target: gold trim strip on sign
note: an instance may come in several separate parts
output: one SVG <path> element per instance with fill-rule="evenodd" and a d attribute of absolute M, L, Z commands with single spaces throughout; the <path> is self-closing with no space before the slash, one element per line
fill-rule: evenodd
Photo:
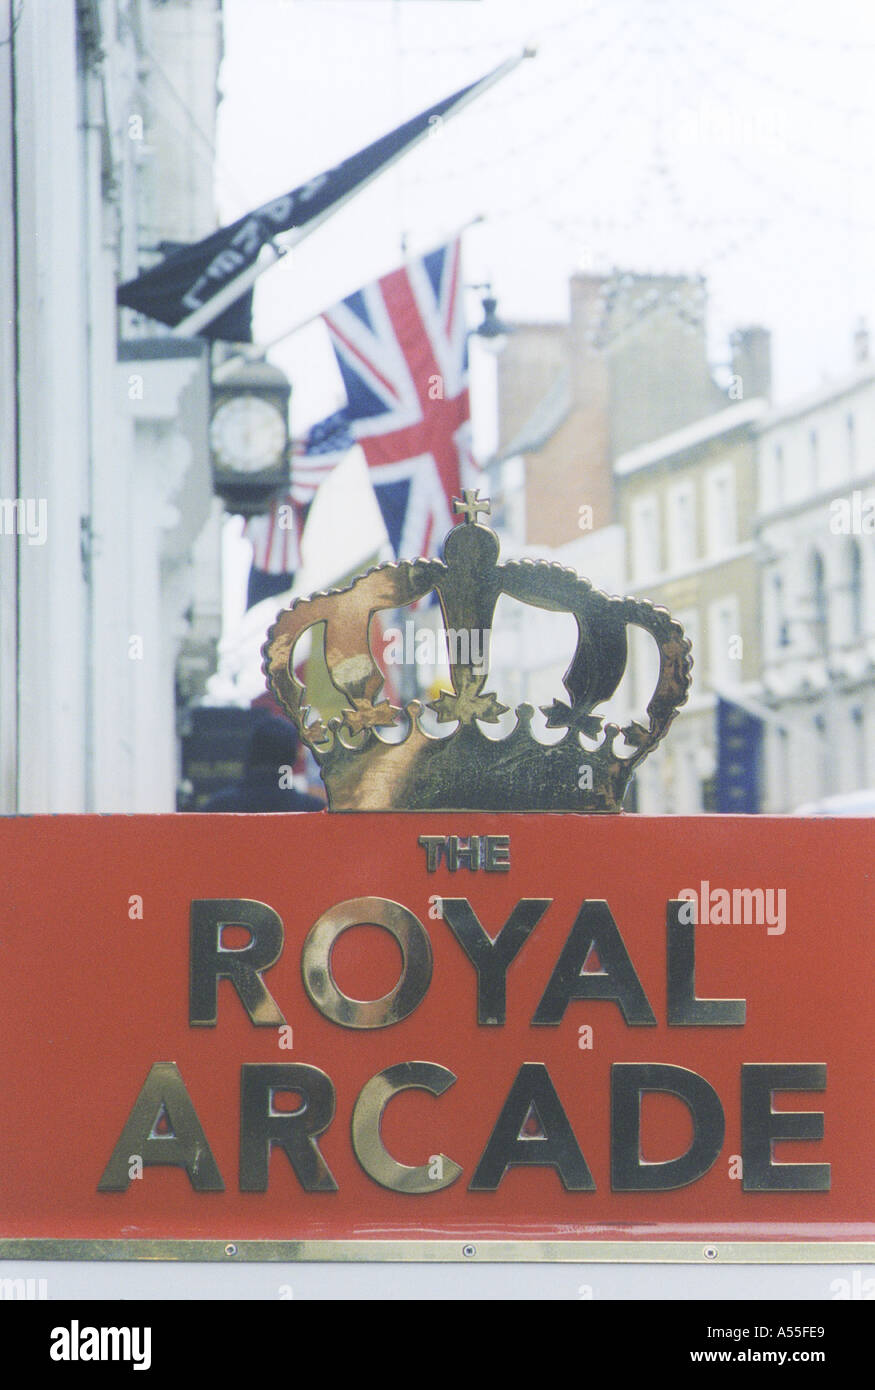
<path fill-rule="evenodd" d="M 587 1263 L 802 1264 L 875 1263 L 875 1242 L 863 1241 L 612 1241 L 478 1240 L 311 1240 L 295 1241 L 147 1239 L 133 1240 L 0 1238 L 0 1260 L 186 1261 L 215 1263 L 254 1262 L 368 1262 L 477 1263 L 514 1262 Z"/>

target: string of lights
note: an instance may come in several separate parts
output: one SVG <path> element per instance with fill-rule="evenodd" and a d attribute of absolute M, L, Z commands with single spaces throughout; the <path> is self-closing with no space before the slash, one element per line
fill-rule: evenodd
<path fill-rule="evenodd" d="M 613 63 L 599 68 L 597 89 L 588 90 L 586 96 L 587 106 L 585 112 L 578 105 L 573 108 L 564 105 L 547 121 L 539 125 L 527 124 L 525 138 L 504 145 L 498 154 L 491 153 L 480 158 L 460 163 L 456 144 L 445 168 L 415 175 L 407 181 L 410 189 L 438 184 L 461 183 L 509 164 L 518 164 L 532 151 L 549 144 L 554 136 L 561 132 L 567 133 L 576 115 L 583 115 L 588 121 L 594 111 L 598 112 L 599 119 L 593 135 L 592 144 L 582 155 L 576 149 L 573 164 L 564 166 L 560 178 L 565 180 L 577 173 L 588 163 L 588 156 L 606 150 L 609 131 L 607 118 L 613 105 L 625 102 L 626 96 L 616 79 L 629 70 L 630 58 L 641 57 L 640 50 L 633 50 L 631 55 L 625 51 L 616 52 Z M 487 113 L 492 116 L 495 110 L 494 104 Z M 534 202 L 537 194 L 523 203 Z"/>
<path fill-rule="evenodd" d="M 676 57 L 683 50 L 685 57 L 692 59 L 709 92 L 718 87 L 721 93 L 726 92 L 715 67 L 707 71 L 703 70 L 689 41 L 689 26 L 685 25 L 671 33 L 671 44 L 662 30 L 655 28 L 649 44 L 638 42 L 632 52 L 644 49 L 663 58 L 668 54 Z M 529 138 L 506 147 L 499 158 L 502 163 L 522 158 L 534 145 L 548 139 L 560 128 L 567 128 L 574 117 L 565 108 L 558 118 L 544 126 L 532 129 Z M 662 152 L 657 158 L 657 169 L 676 211 L 683 216 L 686 227 L 695 224 L 697 219 L 686 214 L 683 195 L 673 174 L 663 141 Z M 458 180 L 493 167 L 498 161 L 492 156 L 460 168 L 456 162 L 451 170 L 431 171 L 428 178 L 421 176 L 411 182 L 418 184 Z M 833 159 L 829 154 L 789 140 L 792 150 L 802 156 L 833 167 L 837 165 L 851 174 L 858 174 L 857 164 L 843 158 Z M 542 197 L 545 190 L 540 187 L 531 197 L 496 211 L 492 216 L 503 217 L 524 211 Z M 610 87 L 618 71 L 613 66 L 610 71 L 603 69 L 601 82 L 587 113 L 601 108 L 601 98 L 605 87 Z M 791 194 L 792 205 L 799 210 L 817 216 L 830 214 L 828 209 L 812 207 Z M 762 187 L 764 180 L 744 167 L 735 152 L 728 152 L 729 162 Z M 606 48 L 615 34 L 603 35 L 598 45 L 599 49 Z M 628 49 L 624 49 L 619 66 L 626 69 Z M 590 157 L 578 158 L 575 163 L 589 166 Z M 575 56 L 573 67 L 576 74 L 580 63 Z M 680 36 L 680 45 L 673 41 Z M 552 82 L 552 72 L 547 78 Z M 712 218 L 712 224 L 720 221 Z"/>
<path fill-rule="evenodd" d="M 609 12 L 607 18 L 615 20 L 606 33 L 588 39 L 585 49 L 567 45 L 553 48 L 549 45 L 539 45 L 535 61 L 526 65 L 516 76 L 514 81 L 490 95 L 488 109 L 493 118 L 505 111 L 516 111 L 530 99 L 548 90 L 552 97 L 557 89 L 572 80 L 581 86 L 581 71 L 584 66 L 587 95 L 591 96 L 601 90 L 599 60 L 621 35 L 625 28 L 622 16 Z"/>
<path fill-rule="evenodd" d="M 482 53 L 485 49 L 506 50 L 508 45 L 507 35 L 503 34 L 499 37 L 490 36 L 480 37 L 463 43 L 433 44 L 403 44 L 402 55 L 415 57 L 426 56 L 439 57 L 465 54 Z M 575 28 L 583 21 L 598 13 L 607 13 L 611 7 L 604 8 L 602 0 L 590 0 L 582 5 L 577 1 L 571 14 L 546 24 L 535 24 L 530 35 L 530 41 L 539 49 L 546 38 L 565 33 Z"/>
<path fill-rule="evenodd" d="M 688 212 L 685 197 L 674 175 L 666 150 L 666 121 L 677 83 L 684 81 L 685 73 L 674 73 L 674 65 L 678 52 L 672 24 L 666 20 L 666 12 L 649 11 L 650 33 L 649 51 L 657 68 L 661 67 L 665 70 L 667 78 L 655 94 L 656 99 L 648 113 L 648 125 L 650 162 L 642 171 L 637 181 L 638 197 L 630 215 L 621 221 L 625 228 L 641 224 L 648 209 L 655 204 L 658 192 L 662 191 L 675 218 L 686 228 L 694 220 Z"/>
<path fill-rule="evenodd" d="M 696 273 L 702 276 L 740 253 L 774 223 L 774 219 L 763 215 L 696 216 L 687 214 L 684 199 L 664 147 L 664 121 L 657 116 L 654 121 L 654 137 L 651 148 L 652 161 L 644 173 L 634 214 L 623 217 L 597 216 L 578 216 L 574 221 L 574 231 L 579 243 L 584 228 L 592 235 L 590 240 L 598 240 L 599 232 L 613 231 L 620 227 L 627 229 L 639 221 L 643 221 L 653 196 L 654 184 L 661 185 L 675 214 L 686 229 L 708 229 L 735 222 L 727 239 L 709 253 L 697 258 Z M 555 231 L 566 232 L 569 224 L 554 215 L 547 219 Z M 702 328 L 702 317 L 688 315 L 691 330 Z M 645 302 L 646 296 L 639 305 L 641 314 L 652 312 L 653 305 Z M 689 261 L 677 273 L 690 274 Z M 681 62 L 680 51 L 675 49 L 676 61 Z M 686 312 L 681 305 L 678 310 L 682 319 Z"/>
<path fill-rule="evenodd" d="M 743 22 L 746 33 L 758 38 L 767 38 L 784 46 L 791 45 L 856 54 L 875 50 L 875 39 L 870 41 L 857 39 L 849 40 L 837 36 L 805 34 L 798 29 L 791 29 L 760 23 L 758 19 L 751 19 L 746 16 Z M 707 14 L 724 20 L 737 29 L 739 22 L 738 12 L 729 10 L 714 1 L 710 0 Z"/>
<path fill-rule="evenodd" d="M 756 121 L 750 120 L 745 142 L 754 144 L 783 158 L 788 154 L 797 155 L 807 161 L 815 161 L 850 177 L 857 177 L 868 172 L 868 164 L 848 159 L 836 148 L 835 140 L 831 141 L 829 150 L 819 149 L 811 143 L 801 143 L 795 138 L 789 121 L 780 121 L 772 129 L 756 130 Z M 738 92 L 731 89 L 726 75 L 715 65 L 707 70 L 697 61 L 695 51 L 687 48 L 689 62 L 694 65 L 710 93 L 716 93 L 725 104 L 725 110 L 737 112 L 741 121 L 744 114 L 738 99 Z M 875 109 L 865 113 L 871 118 L 875 118 Z"/>
<path fill-rule="evenodd" d="M 777 197 L 794 212 L 800 213 L 811 219 L 832 221 L 869 230 L 875 224 L 870 220 L 862 222 L 853 217 L 845 210 L 833 209 L 828 204 L 814 205 L 799 197 L 796 188 L 777 183 L 778 169 L 770 169 L 768 175 L 761 173 L 742 160 L 737 150 L 728 143 L 721 148 L 721 156 L 753 186 L 768 193 L 770 198 Z M 687 60 L 710 90 L 716 83 L 715 73 L 711 70 L 704 70 L 697 56 L 697 50 L 690 46 L 687 50 Z"/>
<path fill-rule="evenodd" d="M 543 209 L 551 204 L 555 194 L 568 191 L 572 184 L 578 181 L 583 173 L 592 168 L 597 159 L 607 157 L 604 135 L 598 130 L 587 148 L 576 148 L 573 164 L 555 169 L 522 197 L 488 210 L 487 214 L 489 221 L 496 222 L 521 215 L 536 207 Z M 628 223 L 632 225 L 633 217 Z"/>
<path fill-rule="evenodd" d="M 719 245 L 699 248 L 676 273 L 703 273 L 731 260 L 782 220 L 776 198 L 787 214 L 848 226 L 845 210 L 811 200 L 811 187 L 787 187 L 780 170 L 760 169 L 744 142 L 720 144 L 719 158 L 750 188 L 765 193 L 763 212 L 697 210 L 701 194 L 681 177 L 673 150 L 677 135 L 670 122 L 694 75 L 707 95 L 742 110 L 732 72 L 757 85 L 776 86 L 764 73 L 750 70 L 734 47 L 715 44 L 702 25 L 714 12 L 722 24 L 739 19 L 719 5 L 693 20 L 685 5 L 683 18 L 671 0 L 647 7 L 631 16 L 624 7 L 592 2 L 540 29 L 541 56 L 498 96 L 483 103 L 482 117 L 494 121 L 512 110 L 522 129 L 516 138 L 487 155 L 464 160 L 469 151 L 476 154 L 477 141 L 451 142 L 445 167 L 438 167 L 439 140 L 431 148 L 430 167 L 404 180 L 405 199 L 426 190 L 459 189 L 479 179 L 488 189 L 488 175 L 508 186 L 510 169 L 520 184 L 505 201 L 482 208 L 490 225 L 521 217 L 538 208 L 541 222 L 608 264 L 616 258 L 617 238 L 653 223 L 669 246 L 672 220 L 694 244 L 719 237 Z M 622 211 L 609 208 L 610 184 L 603 179 L 599 161 L 617 161 L 616 133 L 619 123 L 639 121 L 644 138 L 636 149 L 633 132 L 626 126 L 623 149 L 630 147 L 625 194 L 633 193 Z M 855 158 L 808 147 L 795 127 L 781 134 L 779 150 L 856 176 L 864 171 Z M 197 156 L 216 161 L 225 179 L 237 183 L 217 158 L 214 145 L 163 68 L 150 53 L 152 65 L 184 115 Z M 470 54 L 507 47 L 507 39 L 485 36 L 467 43 L 405 45 L 399 50 L 401 59 Z M 525 118 L 544 92 L 558 108 L 538 124 Z M 828 107 L 833 117 L 872 114 L 861 107 L 843 107 L 821 95 L 813 104 Z M 584 209 L 569 208 L 583 178 L 592 178 L 592 192 Z M 574 152 L 570 160 L 532 158 L 558 146 L 557 135 Z M 586 20 L 592 24 L 585 43 L 561 42 Z M 640 91 L 650 106 L 629 107 L 629 95 Z M 648 63 L 658 73 L 659 87 L 646 81 Z M 812 94 L 797 86 L 791 92 L 802 101 Z M 872 222 L 855 220 L 851 225 L 871 230 Z M 527 161 L 533 166 L 533 178 L 523 172 Z"/>
<path fill-rule="evenodd" d="M 588 254 L 600 252 L 606 262 L 610 260 L 611 242 L 616 231 L 644 225 L 658 196 L 664 197 L 676 221 L 688 232 L 713 233 L 717 228 L 727 232 L 718 245 L 695 256 L 696 273 L 712 271 L 740 254 L 779 222 L 781 213 L 751 213 L 699 214 L 687 207 L 686 191 L 678 177 L 671 151 L 672 139 L 668 130 L 665 106 L 655 109 L 648 164 L 636 180 L 636 198 L 631 211 L 622 216 L 592 213 L 563 218 L 550 196 L 569 184 L 564 172 L 540 182 L 527 197 L 490 210 L 489 222 L 523 215 L 536 205 L 554 208 L 545 221 L 557 234 L 574 236 L 579 246 L 586 236 Z M 682 26 L 680 43 L 669 29 L 664 32 L 654 25 L 646 41 L 639 40 L 636 46 L 670 67 L 672 80 L 663 89 L 672 95 L 689 83 L 689 57 L 696 57 L 693 66 L 708 92 L 731 96 L 737 106 L 739 92 L 727 93 L 725 74 L 703 68 L 700 54 L 690 54 L 696 37 L 708 53 L 705 37 Z M 769 177 L 751 169 L 742 150 L 723 151 L 731 168 L 755 188 L 771 194 L 775 185 Z M 828 221 L 848 222 L 843 211 L 812 205 L 792 189 L 782 203 L 789 213 L 821 215 Z M 575 170 L 591 167 L 604 143 L 607 124 L 601 89 L 594 104 L 600 115 L 598 136 L 589 149 L 576 151 Z M 819 151 L 808 151 L 797 138 L 789 140 L 794 152 L 833 166 L 838 162 Z M 528 140 L 502 151 L 501 160 L 517 159 L 531 147 Z M 573 129 L 578 115 L 565 109 L 560 124 Z M 843 168 L 857 170 L 852 160 L 840 159 Z M 689 257 L 678 273 L 690 272 Z M 609 79 L 617 75 L 612 64 Z M 494 159 L 480 164 L 495 164 Z"/>
<path fill-rule="evenodd" d="M 599 111 L 603 119 L 587 149 L 576 149 L 574 163 L 570 171 L 565 166 L 558 177 L 541 186 L 530 196 L 494 210 L 490 216 L 494 219 L 521 214 L 537 203 L 549 208 L 554 203 L 550 196 L 559 184 L 563 190 L 573 185 L 572 175 L 579 175 L 591 169 L 596 157 L 614 158 L 610 137 L 617 129 L 611 108 L 606 106 Z M 590 201 L 594 211 L 586 218 L 578 218 L 583 224 L 597 232 L 601 226 L 622 227 L 627 229 L 642 222 L 646 208 L 652 199 L 652 191 L 649 186 L 653 173 L 652 166 L 639 171 L 629 171 L 630 180 L 636 191 L 636 200 L 626 217 L 603 217 L 594 210 L 603 204 L 597 193 Z M 630 73 L 627 57 L 623 51 L 616 67 L 608 76 L 607 84 L 609 91 L 622 108 L 627 100 L 629 86 L 634 89 L 639 73 L 634 70 Z M 639 43 L 636 50 L 639 56 L 647 59 L 646 45 Z M 619 84 L 614 80 L 622 72 L 627 79 L 625 84 Z M 651 119 L 647 116 L 647 129 Z"/>
<path fill-rule="evenodd" d="M 767 72 L 757 71 L 725 42 L 718 49 L 712 40 L 710 46 L 723 63 L 741 76 L 766 88 L 771 95 L 778 93 L 791 97 L 807 107 L 842 116 L 857 117 L 871 114 L 871 109 L 861 104 L 847 105 L 825 94 L 819 94 L 809 86 L 788 82 L 781 77 L 773 64 Z M 745 50 L 747 54 L 759 52 L 757 45 L 747 45 Z M 732 31 L 733 38 L 738 33 L 737 22 Z M 691 27 L 696 27 L 696 18 L 691 20 Z M 710 18 L 710 8 L 707 13 Z"/>

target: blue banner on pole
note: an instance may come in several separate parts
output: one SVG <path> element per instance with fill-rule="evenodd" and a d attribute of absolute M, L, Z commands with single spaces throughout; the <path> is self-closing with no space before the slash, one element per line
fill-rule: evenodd
<path fill-rule="evenodd" d="M 717 697 L 717 748 L 716 809 L 718 813 L 754 814 L 760 812 L 763 722 L 733 702 Z"/>

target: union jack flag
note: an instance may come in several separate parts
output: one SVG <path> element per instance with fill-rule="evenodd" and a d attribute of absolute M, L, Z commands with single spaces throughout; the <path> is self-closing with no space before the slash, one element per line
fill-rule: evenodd
<path fill-rule="evenodd" d="M 467 348 L 460 263 L 459 239 L 405 266 L 353 294 L 323 315 L 346 388 L 351 432 L 363 449 L 380 509 L 396 556 L 430 556 L 455 520 L 451 500 L 470 479 L 474 464 L 471 452 Z"/>
<path fill-rule="evenodd" d="M 252 545 L 253 557 L 248 586 L 247 609 L 265 598 L 287 591 L 301 563 L 300 543 L 310 507 L 321 484 L 354 444 L 345 410 L 340 410 L 313 425 L 304 440 L 292 444 L 293 457 L 290 491 L 272 502 L 269 512 L 247 519 L 242 532 Z"/>

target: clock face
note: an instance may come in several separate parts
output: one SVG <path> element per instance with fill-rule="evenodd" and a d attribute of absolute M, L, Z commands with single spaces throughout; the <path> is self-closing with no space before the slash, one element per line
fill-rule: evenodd
<path fill-rule="evenodd" d="M 217 466 L 230 471 L 248 473 L 259 473 L 273 467 L 281 458 L 286 442 L 286 424 L 282 413 L 275 405 L 261 397 L 253 395 L 241 395 L 225 402 L 218 407 L 213 416 L 210 433 L 210 440 Z"/>

